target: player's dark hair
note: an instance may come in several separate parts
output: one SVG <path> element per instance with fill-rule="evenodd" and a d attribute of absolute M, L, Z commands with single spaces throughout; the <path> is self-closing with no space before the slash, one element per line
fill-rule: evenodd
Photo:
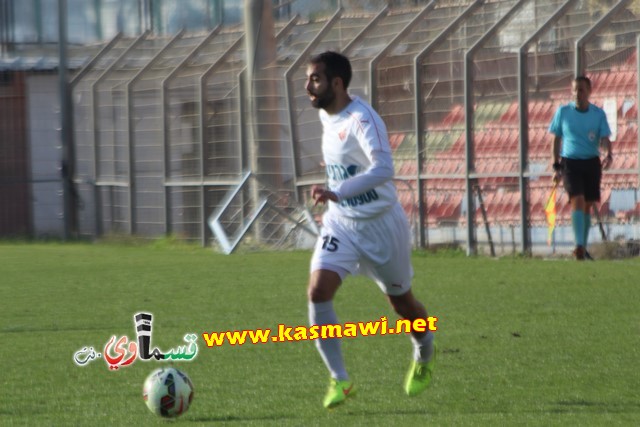
<path fill-rule="evenodd" d="M 585 82 L 588 88 L 590 89 L 592 88 L 591 81 L 589 78 L 583 75 L 579 75 L 581 76 L 577 76 L 574 80 L 576 83 Z"/>
<path fill-rule="evenodd" d="M 325 73 L 330 83 L 335 76 L 342 79 L 344 88 L 347 89 L 350 83 L 352 76 L 352 68 L 349 59 L 345 56 L 339 53 L 332 51 L 328 51 L 312 56 L 309 63 L 316 64 L 321 63 L 325 65 Z"/>

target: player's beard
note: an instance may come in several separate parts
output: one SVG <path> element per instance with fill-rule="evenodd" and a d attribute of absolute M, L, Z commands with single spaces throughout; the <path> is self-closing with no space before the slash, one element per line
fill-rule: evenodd
<path fill-rule="evenodd" d="M 328 88 L 321 94 L 309 93 L 316 98 L 311 100 L 311 103 L 314 108 L 321 109 L 325 109 L 333 103 L 335 99 L 335 92 L 330 88 Z"/>

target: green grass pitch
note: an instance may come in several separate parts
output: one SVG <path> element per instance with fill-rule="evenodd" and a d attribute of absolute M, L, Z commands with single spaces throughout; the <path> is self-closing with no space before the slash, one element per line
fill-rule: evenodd
<path fill-rule="evenodd" d="M 279 323 L 295 326 L 307 324 L 306 286 L 309 252 L 215 254 L 208 250 L 184 245 L 40 244 L 4 242 L 0 244 L 0 358 L 2 362 L 0 412 L 0 425 L 168 425 L 148 412 L 140 393 L 145 376 L 166 362 L 140 361 L 110 372 L 102 359 L 78 368 L 72 355 L 83 346 L 103 347 L 111 335 L 135 337 L 132 314 L 144 310 L 154 314 L 153 344 L 163 349 L 179 346 L 186 332 L 198 333 L 199 353 L 193 361 L 173 364 L 188 373 L 195 385 L 195 399 L 189 411 L 171 425 L 290 425 L 294 426 L 355 425 L 377 426 L 466 425 L 640 425 L 640 260 L 583 262 L 511 258 L 497 260 L 450 255 L 414 253 L 414 291 L 438 320 L 436 336 L 440 351 L 432 387 L 420 397 L 407 398 L 401 386 L 410 359 L 410 340 L 404 335 L 346 338 L 343 343 L 347 367 L 358 388 L 358 395 L 332 412 L 320 406 L 329 377 L 311 341 L 206 348 L 202 332 L 278 327 Z M 348 278 L 338 294 L 335 305 L 341 323 L 374 320 L 384 316 L 396 319 L 378 287 L 364 278 Z"/>

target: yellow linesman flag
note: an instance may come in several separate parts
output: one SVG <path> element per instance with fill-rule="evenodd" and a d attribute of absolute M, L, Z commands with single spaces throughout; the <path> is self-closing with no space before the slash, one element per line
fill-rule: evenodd
<path fill-rule="evenodd" d="M 545 211 L 548 227 L 548 237 L 547 241 L 548 245 L 551 245 L 553 232 L 555 227 L 556 215 L 556 199 L 557 185 L 554 186 L 547 202 L 544 209 Z"/>

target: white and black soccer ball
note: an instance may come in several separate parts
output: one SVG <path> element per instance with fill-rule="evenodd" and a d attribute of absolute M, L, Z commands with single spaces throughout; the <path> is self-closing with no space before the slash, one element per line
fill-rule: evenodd
<path fill-rule="evenodd" d="M 169 418 L 176 417 L 187 411 L 193 399 L 194 394 L 194 390 L 192 382 L 186 374 L 172 367 L 156 369 L 149 375 L 145 381 L 143 389 L 143 398 L 148 408 L 156 415 Z"/>

